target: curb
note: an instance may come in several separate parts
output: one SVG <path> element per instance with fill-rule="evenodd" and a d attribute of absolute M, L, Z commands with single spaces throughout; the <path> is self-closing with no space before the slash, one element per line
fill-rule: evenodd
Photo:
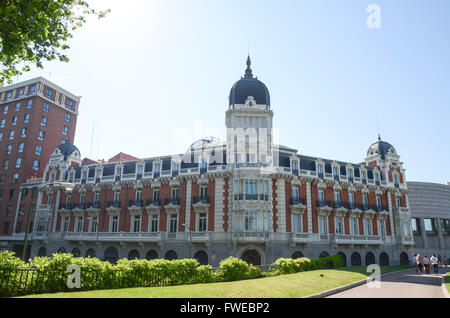
<path fill-rule="evenodd" d="M 447 289 L 445 282 L 445 276 L 446 276 L 445 274 L 442 278 L 442 289 L 444 296 L 444 297 L 449 298 L 450 298 L 450 294 L 448 290 Z"/>
<path fill-rule="evenodd" d="M 345 291 L 364 284 L 367 282 L 367 278 L 360 281 L 343 286 L 339 287 L 319 293 L 303 297 L 301 298 L 322 298 Z M 414 268 L 409 268 L 411 269 L 408 269 L 397 271 L 392 272 L 381 275 L 381 279 L 391 275 L 395 274 L 409 271 L 413 269 Z"/>

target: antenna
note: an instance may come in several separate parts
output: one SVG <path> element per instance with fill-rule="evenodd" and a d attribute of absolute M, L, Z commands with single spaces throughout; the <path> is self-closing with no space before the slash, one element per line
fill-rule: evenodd
<path fill-rule="evenodd" d="M 377 128 L 378 138 L 380 140 L 381 140 L 379 126 L 378 116 L 376 115 Z"/>
<path fill-rule="evenodd" d="M 95 127 L 95 118 L 93 121 L 93 126 L 91 138 L 91 143 L 90 154 L 90 158 L 92 158 L 92 150 L 93 142 Z"/>

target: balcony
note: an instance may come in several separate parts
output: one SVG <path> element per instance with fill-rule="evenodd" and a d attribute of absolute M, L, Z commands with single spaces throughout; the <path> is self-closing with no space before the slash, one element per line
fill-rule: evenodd
<path fill-rule="evenodd" d="M 382 236 L 376 235 L 357 235 L 335 234 L 330 234 L 329 237 L 330 243 L 334 244 L 343 245 L 349 244 L 354 245 L 379 245 L 383 244 L 385 240 Z"/>
<path fill-rule="evenodd" d="M 296 233 L 294 232 L 289 234 L 289 238 L 292 243 L 307 243 L 311 241 L 310 233 Z"/>
<path fill-rule="evenodd" d="M 328 201 L 322 200 L 317 200 L 316 203 L 316 205 L 319 215 L 324 216 L 328 216 L 330 215 L 332 210 L 333 210 L 333 205 L 331 201 L 327 200 Z"/>
<path fill-rule="evenodd" d="M 180 199 L 178 198 L 166 198 L 164 201 L 164 205 L 167 206 L 169 205 L 178 206 L 180 205 Z"/>
<path fill-rule="evenodd" d="M 290 199 L 290 206 L 292 211 L 290 212 L 294 213 L 298 213 L 303 214 L 304 211 L 306 207 L 306 199 L 304 198 L 294 197 Z"/>
<path fill-rule="evenodd" d="M 68 241 L 105 241 L 114 242 L 112 241 L 121 242 L 155 242 L 162 241 L 163 237 L 161 232 L 97 232 L 68 232 L 64 234 L 64 239 Z"/>
<path fill-rule="evenodd" d="M 235 241 L 256 242 L 264 242 L 268 240 L 269 238 L 269 233 L 267 232 L 253 231 L 250 231 L 246 232 L 234 232 L 233 235 L 233 240 Z"/>
<path fill-rule="evenodd" d="M 161 204 L 161 200 L 159 199 L 154 199 L 152 200 L 147 200 L 145 206 L 148 213 L 158 213 L 160 212 Z"/>
<path fill-rule="evenodd" d="M 206 232 L 191 232 L 191 236 L 190 238 L 192 242 L 206 242 L 210 241 L 210 236 L 209 232 L 205 231 Z"/>
<path fill-rule="evenodd" d="M 333 204 L 333 206 L 335 210 L 335 216 L 340 217 L 344 217 L 348 210 L 348 203 L 343 202 L 339 201 L 334 201 Z"/>
<path fill-rule="evenodd" d="M 128 208 L 129 207 L 133 207 L 131 206 L 139 207 L 143 207 L 143 201 L 141 200 L 129 200 Z"/>
<path fill-rule="evenodd" d="M 207 196 L 202 196 L 200 197 L 193 197 L 193 205 L 195 213 L 207 213 L 209 209 L 210 203 L 209 197 Z"/>
<path fill-rule="evenodd" d="M 237 201 L 258 201 L 256 200 L 264 201 L 268 201 L 268 194 L 244 194 L 240 193 L 242 194 L 234 194 L 234 200 Z"/>
<path fill-rule="evenodd" d="M 199 204 L 197 203 L 204 204 L 209 204 L 209 196 L 203 196 L 199 197 L 193 197 L 193 204 Z"/>
<path fill-rule="evenodd" d="M 110 201 L 108 202 L 107 203 L 107 207 L 106 209 L 109 215 L 112 216 L 112 215 L 117 216 L 120 214 L 121 208 L 121 201 Z"/>

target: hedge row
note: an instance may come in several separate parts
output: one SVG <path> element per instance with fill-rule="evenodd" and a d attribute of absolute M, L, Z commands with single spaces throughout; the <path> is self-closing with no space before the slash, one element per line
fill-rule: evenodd
<path fill-rule="evenodd" d="M 71 291 L 80 289 L 69 289 L 67 279 L 71 273 L 66 271 L 69 265 L 74 264 L 80 268 L 81 286 L 81 290 L 113 289 L 120 288 L 166 286 L 186 284 L 220 282 L 241 280 L 286 274 L 304 271 L 342 266 L 342 258 L 338 255 L 313 260 L 306 258 L 292 259 L 280 258 L 270 266 L 268 272 L 262 272 L 260 268 L 249 264 L 242 260 L 232 257 L 222 260 L 219 268 L 215 270 L 209 265 L 200 266 L 196 259 L 167 260 L 163 259 L 156 259 L 152 260 L 138 259 L 133 260 L 121 259 L 115 264 L 89 257 L 87 258 L 75 257 L 71 254 L 61 253 L 54 254 L 50 257 L 36 257 L 26 262 L 15 256 L 13 252 L 6 251 L 0 254 L 0 297 L 4 297 L 27 294 Z"/>

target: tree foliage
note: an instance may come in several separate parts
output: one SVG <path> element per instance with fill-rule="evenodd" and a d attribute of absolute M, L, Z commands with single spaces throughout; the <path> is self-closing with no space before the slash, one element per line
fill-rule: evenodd
<path fill-rule="evenodd" d="M 68 62 L 70 58 L 63 52 L 71 47 L 66 42 L 73 37 L 73 32 L 84 24 L 87 16 L 92 15 L 102 18 L 110 11 L 97 11 L 91 8 L 87 2 L 82 0 L 0 0 L 0 59 L 1 63 L 0 76 L 0 84 L 12 82 L 12 77 L 19 75 L 30 70 L 30 65 L 34 65 L 39 68 L 43 68 L 43 62 L 57 59 L 63 62 Z"/>

